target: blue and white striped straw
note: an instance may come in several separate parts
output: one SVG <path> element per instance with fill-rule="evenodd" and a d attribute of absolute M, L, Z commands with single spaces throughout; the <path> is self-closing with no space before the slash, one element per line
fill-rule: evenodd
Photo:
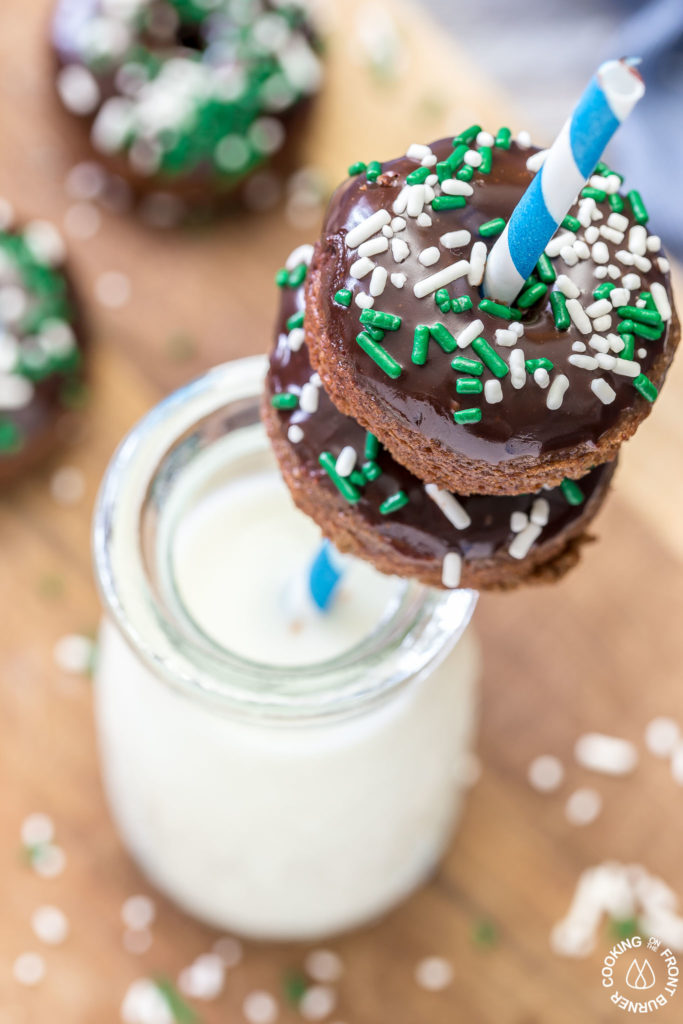
<path fill-rule="evenodd" d="M 644 93 L 646 87 L 635 67 L 637 59 L 610 60 L 599 67 L 572 114 L 547 152 L 545 161 L 515 208 L 506 227 L 489 253 L 484 280 L 484 291 L 487 296 L 508 304 L 514 300 L 585 183 L 592 173 L 610 139 Z"/>
<path fill-rule="evenodd" d="M 309 569 L 308 581 L 310 596 L 318 609 L 324 612 L 330 608 L 336 592 L 344 574 L 344 559 L 328 540 L 324 540 Z"/>

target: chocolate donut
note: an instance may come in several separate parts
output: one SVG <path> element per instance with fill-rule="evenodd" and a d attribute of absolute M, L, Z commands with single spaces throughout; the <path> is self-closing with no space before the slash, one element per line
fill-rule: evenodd
<path fill-rule="evenodd" d="M 41 221 L 28 222 L 22 229 L 10 230 L 10 206 L 0 199 L 0 483 L 4 483 L 26 469 L 54 447 L 68 425 L 70 410 L 82 394 L 84 337 L 80 312 L 72 283 L 63 267 L 64 245 L 57 231 L 51 224 Z"/>
<path fill-rule="evenodd" d="M 304 287 L 301 278 L 305 250 L 296 250 L 282 290 L 275 348 L 271 356 L 262 413 L 280 468 L 298 507 L 316 521 L 338 549 L 368 560 L 384 573 L 416 578 L 435 587 L 463 585 L 484 589 L 511 588 L 522 582 L 555 581 L 577 562 L 582 544 L 587 540 L 586 528 L 602 504 L 616 465 L 615 461 L 592 469 L 580 482 L 566 481 L 562 486 L 533 494 L 457 497 L 425 484 L 393 459 L 372 434 L 335 408 L 311 367 L 303 334 Z M 340 457 L 348 464 L 342 471 Z"/>
<path fill-rule="evenodd" d="M 410 147 L 405 156 L 382 164 L 354 165 L 352 177 L 333 195 L 309 271 L 306 294 L 306 341 L 312 363 L 336 407 L 374 433 L 399 462 L 420 478 L 459 493 L 517 494 L 533 492 L 585 474 L 591 467 L 610 460 L 651 409 L 681 335 L 672 300 L 668 265 L 657 238 L 646 231 L 647 213 L 638 193 L 619 194 L 620 177 L 600 163 L 512 307 L 504 306 L 481 294 L 485 257 L 542 161 L 540 151 L 513 143 L 504 128 L 495 139 L 475 126 L 455 138 Z"/>
<path fill-rule="evenodd" d="M 56 86 L 63 105 L 88 126 L 92 147 L 107 166 L 143 191 L 163 189 L 193 203 L 230 193 L 236 185 L 280 151 L 320 83 L 319 41 L 302 8 L 297 5 L 258 0 L 247 5 L 236 0 L 59 0 L 53 19 L 53 44 L 57 62 Z"/>

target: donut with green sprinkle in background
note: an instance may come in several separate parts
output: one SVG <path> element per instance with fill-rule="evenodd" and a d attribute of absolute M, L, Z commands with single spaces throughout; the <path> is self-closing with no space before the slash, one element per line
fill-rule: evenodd
<path fill-rule="evenodd" d="M 57 230 L 48 222 L 35 220 L 13 228 L 11 206 L 0 198 L 0 486 L 32 466 L 64 439 L 73 425 L 73 413 L 85 397 L 83 362 L 85 342 L 81 316 L 74 288 L 64 267 L 64 244 Z"/>
<path fill-rule="evenodd" d="M 210 204 L 233 193 L 239 184 L 272 160 L 286 166 L 322 75 L 320 42 L 306 14 L 299 5 L 259 0 L 58 0 L 52 23 L 52 40 L 56 61 L 56 90 L 63 106 L 88 129 L 91 149 L 109 171 L 126 179 L 138 193 L 162 192 L 192 204 Z"/>

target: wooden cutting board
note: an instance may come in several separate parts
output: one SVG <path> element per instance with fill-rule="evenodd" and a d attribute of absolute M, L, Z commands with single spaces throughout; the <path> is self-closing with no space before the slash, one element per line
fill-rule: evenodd
<path fill-rule="evenodd" d="M 561 959 L 549 949 L 549 931 L 568 906 L 579 872 L 605 858 L 642 862 L 683 894 L 681 849 L 683 798 L 666 765 L 645 752 L 644 726 L 657 713 L 683 717 L 681 661 L 683 657 L 683 531 L 680 526 L 683 360 L 672 373 L 654 415 L 624 452 L 612 499 L 598 521 L 600 538 L 568 580 L 553 588 L 482 598 L 476 619 L 485 657 L 479 780 L 471 794 L 459 833 L 437 877 L 404 906 L 378 925 L 332 943 L 346 964 L 334 1020 L 355 1024 L 455 1024 L 570 1024 L 621 1019 L 600 986 L 600 964 L 611 938 L 601 935 L 595 954 L 583 960 Z M 294 201 L 267 213 L 237 215 L 204 229 L 160 232 L 107 212 L 92 241 L 71 240 L 71 256 L 85 299 L 94 340 L 93 397 L 79 437 L 39 473 L 0 497 L 0 876 L 0 1023 L 17 1024 L 116 1022 L 123 993 L 135 977 L 160 973 L 172 977 L 217 938 L 159 897 L 153 944 L 142 957 L 123 951 L 120 907 L 126 896 L 150 889 L 124 852 L 109 820 L 98 777 L 88 680 L 61 672 L 53 658 L 54 643 L 65 634 L 94 630 L 99 615 L 89 559 L 89 526 L 98 481 L 119 438 L 157 398 L 217 362 L 268 348 L 276 298 L 272 275 L 292 247 L 315 236 L 321 209 Z M 389 2 L 328 4 L 328 78 L 310 128 L 304 159 L 328 191 L 353 159 L 389 158 L 413 140 L 428 140 L 472 122 L 533 128 L 532 112 L 523 121 L 420 10 Z M 62 222 L 71 204 L 63 183 L 81 142 L 52 99 L 46 43 L 50 0 L 5 0 L 0 7 L 0 189 L 22 214 Z M 302 968 L 303 949 L 247 944 L 243 963 L 232 971 L 221 999 L 196 1008 L 206 1023 L 242 1020 L 241 1001 L 251 989 L 268 989 L 282 1000 L 281 1021 L 301 1019 L 283 998 L 283 973 Z M 641 751 L 641 764 L 628 781 L 589 775 L 573 763 L 573 742 L 590 729 L 632 738 Z M 40 947 L 30 928 L 30 914 L 43 902 L 58 905 L 70 918 L 71 935 L 60 948 L 44 948 L 47 976 L 36 989 L 22 988 L 11 976 L 16 955 Z M 52 880 L 38 878 L 19 857 L 19 829 L 24 816 L 39 809 L 53 816 L 67 859 L 64 873 Z M 525 781 L 529 760 L 546 751 L 557 754 L 567 765 L 567 779 L 559 793 L 540 797 Z M 599 790 L 605 805 L 597 821 L 581 829 L 568 823 L 563 809 L 569 793 L 586 784 Z M 415 964 L 432 953 L 453 963 L 454 983 L 442 993 L 427 993 L 414 982 Z M 131 281 L 131 300 L 119 310 L 106 309 L 95 298 L 95 282 L 106 271 L 124 272 Z M 66 465 L 83 472 L 87 493 L 74 506 L 56 504 L 49 486 L 55 470 Z M 659 1012 L 657 1020 L 681 1020 L 683 993 L 677 1003 Z"/>

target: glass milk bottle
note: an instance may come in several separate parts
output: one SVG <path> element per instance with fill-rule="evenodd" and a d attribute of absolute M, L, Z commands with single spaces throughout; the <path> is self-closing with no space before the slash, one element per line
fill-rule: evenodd
<path fill-rule="evenodd" d="M 266 360 L 259 358 L 225 364 L 175 394 L 149 413 L 123 442 L 106 473 L 96 513 L 94 541 L 96 571 L 105 609 L 96 679 L 96 709 L 102 770 L 112 812 L 127 848 L 153 883 L 189 912 L 218 927 L 261 939 L 311 939 L 357 926 L 383 913 L 409 894 L 432 871 L 452 833 L 465 791 L 476 712 L 477 649 L 467 626 L 477 598 L 472 591 L 441 592 L 379 574 L 362 562 L 350 561 L 332 611 L 322 614 L 301 601 L 299 581 L 320 542 L 317 528 L 294 507 L 277 469 L 258 415 Z"/>

